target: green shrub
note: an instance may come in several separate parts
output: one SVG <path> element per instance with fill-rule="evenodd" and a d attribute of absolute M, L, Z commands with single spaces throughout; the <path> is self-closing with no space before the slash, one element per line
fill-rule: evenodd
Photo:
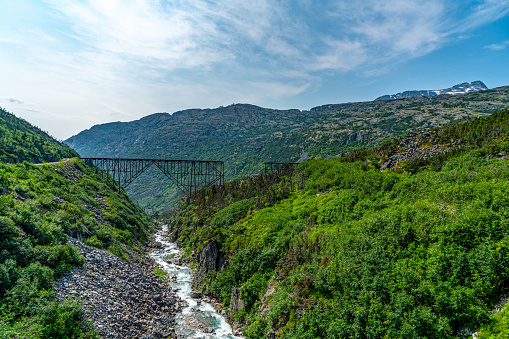
<path fill-rule="evenodd" d="M 107 248 L 107 251 L 127 261 L 128 260 L 129 260 L 130 255 L 128 251 L 123 248 L 119 243 L 116 242 L 112 244 Z"/>
<path fill-rule="evenodd" d="M 57 304 L 53 302 L 47 304 L 43 309 L 43 323 L 46 325 L 43 331 L 44 337 L 53 338 L 74 338 L 79 339 L 84 338 L 83 330 L 90 331 L 92 326 L 85 322 L 85 313 L 82 302 L 70 299 L 68 299 L 57 305 Z"/>
<path fill-rule="evenodd" d="M 6 174 L 4 173 L 0 173 L 0 189 L 4 188 L 8 188 L 10 185 L 10 181 Z"/>
<path fill-rule="evenodd" d="M 19 184 L 14 186 L 14 191 L 15 191 L 19 194 L 23 196 L 27 195 L 30 191 L 30 190 L 28 186 L 21 184 Z"/>
<path fill-rule="evenodd" d="M 234 203 L 221 210 L 215 214 L 210 223 L 213 228 L 226 228 L 232 226 L 236 222 L 247 215 L 249 209 L 253 207 L 256 202 L 256 198 L 251 198 L 249 199 L 245 199 Z"/>
<path fill-rule="evenodd" d="M 154 270 L 154 274 L 156 274 L 165 284 L 168 283 L 167 274 L 165 271 L 157 267 L 155 267 Z"/>
<path fill-rule="evenodd" d="M 9 218 L 4 216 L 0 216 L 0 235 L 1 235 L 3 239 L 7 239 L 9 237 L 17 235 L 19 232 L 14 225 L 14 222 Z"/>
<path fill-rule="evenodd" d="M 42 271 L 45 276 L 40 279 L 31 275 L 27 275 L 25 271 L 21 273 L 21 278 L 18 279 L 16 283 L 11 289 L 7 291 L 5 298 L 7 302 L 5 307 L 8 312 L 24 317 L 24 316 L 28 317 L 35 316 L 42 312 L 41 306 L 45 304 L 46 301 L 51 294 L 49 288 L 50 288 L 53 276 L 53 271 L 45 272 L 39 269 L 38 271 Z"/>
<path fill-rule="evenodd" d="M 64 229 L 55 224 L 46 222 L 41 222 L 43 223 L 35 224 L 33 235 L 38 239 L 37 243 L 41 245 L 45 245 L 62 244 L 67 242 L 67 237 L 64 232 Z"/>
<path fill-rule="evenodd" d="M 241 298 L 244 304 L 244 306 L 247 312 L 251 311 L 251 309 L 256 302 L 261 299 L 267 288 L 268 283 L 273 273 L 272 270 L 268 270 L 264 272 L 257 272 L 253 275 L 242 285 L 241 291 Z"/>
<path fill-rule="evenodd" d="M 7 290 L 15 283 L 19 276 L 16 262 L 11 259 L 7 259 L 6 261 L 0 264 L 0 297 L 2 297 Z"/>
<path fill-rule="evenodd" d="M 34 254 L 38 261 L 50 267 L 55 268 L 61 264 L 76 265 L 81 266 L 85 263 L 85 259 L 80 255 L 78 250 L 74 246 L 69 243 L 64 244 L 66 245 L 46 246 L 36 246 L 34 249 Z"/>
<path fill-rule="evenodd" d="M 244 336 L 245 334 L 246 339 L 259 339 L 266 338 L 266 334 L 270 327 L 268 321 L 263 317 L 261 316 L 256 318 L 254 322 L 249 325 L 243 332 Z"/>
<path fill-rule="evenodd" d="M 84 239 L 84 243 L 88 245 L 89 246 L 95 247 L 101 249 L 105 249 L 106 246 L 105 245 L 97 236 L 98 235 L 93 235 L 92 237 Z"/>

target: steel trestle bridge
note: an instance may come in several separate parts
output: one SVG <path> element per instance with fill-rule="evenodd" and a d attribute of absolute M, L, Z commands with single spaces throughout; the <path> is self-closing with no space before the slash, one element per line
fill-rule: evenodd
<path fill-rule="evenodd" d="M 178 160 L 144 159 L 108 158 L 81 158 L 87 163 L 95 166 L 107 174 L 112 181 L 113 186 L 118 186 L 118 188 L 125 188 L 150 167 L 154 165 L 161 171 L 182 191 L 189 196 L 191 196 L 198 191 L 216 184 L 220 185 L 224 185 L 224 162 L 220 161 Z"/>

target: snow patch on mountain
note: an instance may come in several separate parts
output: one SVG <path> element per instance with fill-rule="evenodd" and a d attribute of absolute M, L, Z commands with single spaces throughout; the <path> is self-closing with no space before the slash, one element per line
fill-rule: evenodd
<path fill-rule="evenodd" d="M 467 82 L 456 85 L 450 88 L 438 90 L 417 90 L 407 91 L 391 95 L 387 95 L 381 96 L 374 100 L 388 100 L 406 98 L 422 96 L 437 95 L 445 94 L 456 95 L 469 93 L 483 90 L 487 90 L 489 88 L 481 81 L 474 81 L 472 82 Z"/>

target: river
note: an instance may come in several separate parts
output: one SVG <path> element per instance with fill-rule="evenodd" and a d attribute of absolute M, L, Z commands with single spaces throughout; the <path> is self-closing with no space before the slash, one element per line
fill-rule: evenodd
<path fill-rule="evenodd" d="M 178 265 L 178 258 L 182 255 L 182 251 L 175 244 L 168 241 L 166 237 L 168 227 L 164 226 L 155 236 L 157 242 L 162 244 L 163 248 L 150 254 L 151 257 L 156 261 L 160 268 L 166 272 L 170 285 L 181 299 L 187 302 L 188 306 L 184 308 L 175 318 L 175 332 L 179 338 L 205 338 L 242 339 L 243 337 L 233 335 L 232 329 L 226 320 L 224 316 L 220 314 L 220 305 L 216 305 L 217 309 L 205 298 L 201 299 L 195 299 L 191 297 L 192 289 L 193 274 L 192 269 L 183 265 Z"/>

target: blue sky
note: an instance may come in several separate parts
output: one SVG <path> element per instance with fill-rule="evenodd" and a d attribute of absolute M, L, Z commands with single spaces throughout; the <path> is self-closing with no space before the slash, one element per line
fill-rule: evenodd
<path fill-rule="evenodd" d="M 57 138 L 64 139 L 96 124 L 114 121 L 130 121 L 155 112 L 170 112 L 190 108 L 213 108 L 234 103 L 249 103 L 265 107 L 309 109 L 322 104 L 372 100 L 381 95 L 416 89 L 442 89 L 466 81 L 482 80 L 489 88 L 509 85 L 509 0 L 470 1 L 466 0 L 335 0 L 260 0 L 256 1 L 238 0 L 0 0 L 0 106 L 44 129 Z"/>

